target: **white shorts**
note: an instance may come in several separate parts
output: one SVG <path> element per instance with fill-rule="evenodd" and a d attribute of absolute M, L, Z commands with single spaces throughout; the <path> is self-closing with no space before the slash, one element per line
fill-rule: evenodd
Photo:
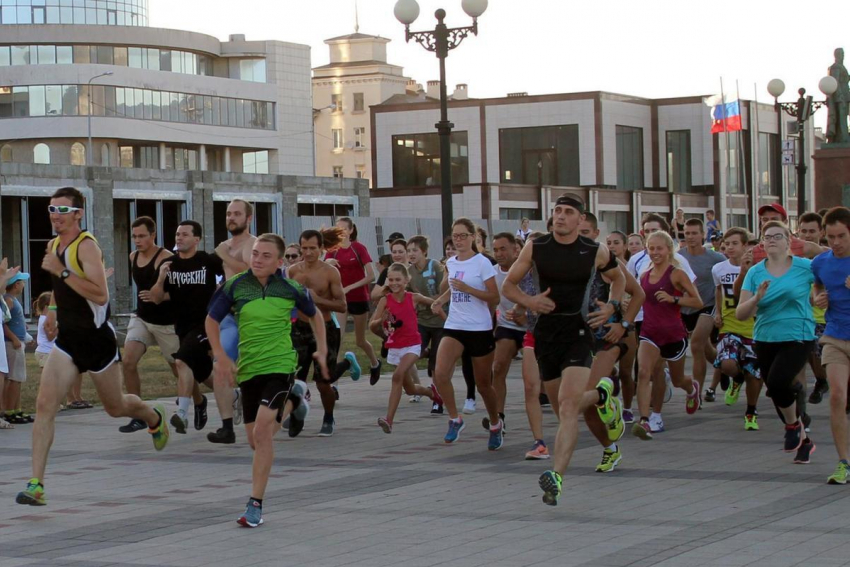
<path fill-rule="evenodd" d="M 35 351 L 35 357 L 40 369 L 41 368 L 44 368 L 50 353 L 38 352 L 40 351 Z"/>
<path fill-rule="evenodd" d="M 175 332 L 173 325 L 157 325 L 148 323 L 137 316 L 132 315 L 128 324 L 125 342 L 134 341 L 140 342 L 148 347 L 158 344 L 163 356 L 169 364 L 174 362 L 173 355 L 179 350 L 180 342 Z"/>
<path fill-rule="evenodd" d="M 387 360 L 388 364 L 398 366 L 405 355 L 409 354 L 413 354 L 419 357 L 421 352 L 421 345 L 414 345 L 414 346 L 399 348 L 392 348 L 388 349 Z"/>
<path fill-rule="evenodd" d="M 26 368 L 25 349 L 23 345 L 18 349 L 14 349 L 11 342 L 4 341 L 5 347 L 5 352 L 8 363 L 8 371 L 6 375 L 7 379 L 16 382 L 26 382 Z"/>

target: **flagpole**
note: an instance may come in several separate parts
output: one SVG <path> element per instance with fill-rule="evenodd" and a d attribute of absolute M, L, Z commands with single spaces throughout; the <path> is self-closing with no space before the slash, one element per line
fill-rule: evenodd
<path fill-rule="evenodd" d="M 753 233 L 761 232 L 758 223 L 758 202 L 760 186 L 758 177 L 759 173 L 759 123 L 758 100 L 758 91 L 756 83 L 754 83 L 754 107 L 750 113 L 750 118 L 751 126 L 754 126 L 754 132 L 753 137 L 754 141 L 753 148 L 753 166 L 752 170 L 753 178 L 753 183 L 751 195 L 751 213 Z"/>
<path fill-rule="evenodd" d="M 719 193 L 720 199 L 722 203 L 716 203 L 721 226 L 729 224 L 727 219 L 722 216 L 727 209 L 727 196 L 730 184 L 729 150 L 729 137 L 726 107 L 726 101 L 722 76 L 720 78 L 722 116 L 723 120 L 723 126 L 725 137 L 725 187 Z"/>
<path fill-rule="evenodd" d="M 749 194 L 746 179 L 745 171 L 742 171 L 744 162 L 743 157 L 742 137 L 743 127 L 736 132 L 736 160 L 737 164 L 736 175 L 736 181 L 739 185 L 739 190 L 742 191 L 745 196 Z M 739 86 L 739 82 L 736 78 L 736 92 L 740 109 L 741 100 Z M 751 204 L 747 202 L 747 208 L 751 210 Z"/>

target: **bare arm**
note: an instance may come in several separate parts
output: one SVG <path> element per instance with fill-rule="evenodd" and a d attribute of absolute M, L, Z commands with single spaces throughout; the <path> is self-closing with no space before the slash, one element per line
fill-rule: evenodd
<path fill-rule="evenodd" d="M 227 270 L 234 274 L 249 270 L 251 253 L 253 243 L 245 245 L 242 251 L 242 256 L 241 260 L 230 255 L 231 246 L 229 241 L 225 240 L 216 247 L 215 253 L 222 261 Z"/>
<path fill-rule="evenodd" d="M 5 339 L 12 343 L 13 347 L 16 349 L 20 348 L 21 344 L 19 339 L 13 333 L 8 325 L 4 323 L 3 326 L 3 331 Z"/>
<path fill-rule="evenodd" d="M 822 253 L 827 251 L 829 249 L 812 242 L 804 241 L 804 256 L 809 259 L 813 259 Z"/>
<path fill-rule="evenodd" d="M 102 261 L 102 252 L 96 243 L 90 239 L 85 239 L 79 244 L 78 255 L 81 266 L 86 276 L 82 277 L 72 272 L 70 276 L 64 280 L 67 285 L 82 297 L 101 306 L 106 305 L 109 301 L 109 296 L 105 271 Z M 49 243 L 41 268 L 58 277 L 66 268 L 58 256 L 51 251 L 51 246 Z"/>
<path fill-rule="evenodd" d="M 670 295 L 663 291 L 656 292 L 656 297 L 659 301 L 669 303 L 677 303 L 681 306 L 696 309 L 702 309 L 703 303 L 699 295 L 690 279 L 684 271 L 678 268 L 673 271 L 671 279 L 676 288 L 685 294 L 678 298 Z"/>
<path fill-rule="evenodd" d="M 528 295 L 519 288 L 518 284 L 533 267 L 533 240 L 523 247 L 518 259 L 513 264 L 502 286 L 502 292 L 506 299 L 531 311 L 539 313 L 551 313 L 555 307 L 555 303 L 547 297 L 551 290 L 544 290 L 540 294 L 533 296 Z"/>
<path fill-rule="evenodd" d="M 412 294 L 414 305 L 423 305 L 428 307 L 432 306 L 435 300 L 418 293 Z"/>
<path fill-rule="evenodd" d="M 812 296 L 811 301 L 814 306 L 820 309 L 828 309 L 828 294 L 825 288 L 822 284 L 814 283 L 812 291 Z"/>
<path fill-rule="evenodd" d="M 486 302 L 491 306 L 495 306 L 499 304 L 500 300 L 500 295 L 494 276 L 484 282 L 485 288 L 483 291 L 470 286 L 461 280 L 455 279 L 450 280 L 451 287 L 456 291 L 468 294 L 476 298 Z"/>
<path fill-rule="evenodd" d="M 753 264 L 752 248 L 750 248 L 744 254 L 741 261 L 741 268 L 740 273 L 733 285 L 733 295 L 740 305 L 740 297 L 745 276 Z M 743 319 L 749 318 L 747 317 Z"/>
<path fill-rule="evenodd" d="M 645 292 L 635 277 L 624 268 L 622 266 L 620 270 L 625 279 L 625 292 L 632 296 L 628 307 L 623 314 L 623 319 L 631 323 L 633 323 L 641 308 L 645 300 Z"/>
<path fill-rule="evenodd" d="M 213 355 L 214 369 L 215 376 L 231 386 L 235 385 L 236 366 L 234 361 L 228 356 L 221 343 L 220 330 L 220 323 L 208 315 L 205 320 L 205 329 L 210 346 Z"/>
<path fill-rule="evenodd" d="M 716 305 L 714 320 L 716 328 L 721 328 L 723 323 L 722 307 L 724 299 L 723 294 L 722 286 L 718 285 L 715 289 L 715 307 Z"/>
<path fill-rule="evenodd" d="M 161 303 L 170 299 L 169 294 L 164 291 L 164 283 L 170 271 L 170 267 L 171 261 L 161 263 L 159 270 L 159 275 L 156 283 L 150 288 L 147 301 L 157 304 Z"/>
<path fill-rule="evenodd" d="M 314 303 L 321 309 L 330 312 L 345 313 L 347 308 L 345 297 L 341 283 L 340 275 L 337 269 L 328 266 L 329 288 L 332 298 L 328 299 L 315 294 L 313 296 Z"/>
<path fill-rule="evenodd" d="M 379 302 L 373 315 L 369 323 L 369 328 L 371 332 L 383 340 L 386 338 L 383 327 L 383 320 L 386 307 L 386 297 L 382 297 Z"/>
<path fill-rule="evenodd" d="M 349 285 L 344 288 L 344 292 L 347 293 L 355 289 L 366 286 L 375 280 L 373 264 L 370 262 L 364 265 L 365 276 L 364 278 Z"/>
<path fill-rule="evenodd" d="M 758 303 L 759 299 L 758 295 L 754 295 L 748 290 L 741 290 L 738 307 L 736 309 L 736 317 L 740 320 L 746 320 L 756 315 L 758 308 Z"/>

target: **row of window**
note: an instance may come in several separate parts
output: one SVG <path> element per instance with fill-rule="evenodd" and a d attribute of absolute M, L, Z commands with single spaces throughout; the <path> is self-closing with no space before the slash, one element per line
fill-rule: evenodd
<path fill-rule="evenodd" d="M 44 116 L 67 116 L 88 115 L 90 107 L 93 116 L 120 117 L 160 121 L 271 130 L 275 128 L 274 119 L 275 103 L 269 102 L 124 87 L 97 85 L 47 85 L 23 87 L 0 87 L 0 118 Z"/>
<path fill-rule="evenodd" d="M 353 129 L 354 135 L 354 139 L 351 146 L 353 148 L 365 148 L 365 143 L 366 131 L 365 127 L 356 127 Z M 344 140 L 343 129 L 332 129 L 332 133 L 333 149 L 344 149 Z"/>
<path fill-rule="evenodd" d="M 392 137 L 393 177 L 395 187 L 434 186 L 439 185 L 441 177 L 440 166 L 439 138 L 437 133 L 427 133 L 425 134 L 407 134 Z M 468 133 L 464 131 L 455 131 L 450 135 L 451 176 L 453 184 L 468 184 Z"/>
<path fill-rule="evenodd" d="M 137 26 L 148 26 L 147 0 L 3 0 L 0 9 L 0 24 L 71 24 Z"/>
<path fill-rule="evenodd" d="M 354 112 L 361 112 L 365 111 L 365 104 L 364 93 L 360 92 L 354 92 L 352 100 L 353 104 L 352 108 Z M 344 112 L 344 106 L 343 95 L 339 93 L 331 94 L 331 104 L 333 112 Z"/>

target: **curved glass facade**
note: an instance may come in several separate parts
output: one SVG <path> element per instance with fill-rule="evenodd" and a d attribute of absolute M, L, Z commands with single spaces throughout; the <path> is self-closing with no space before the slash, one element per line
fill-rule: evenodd
<path fill-rule="evenodd" d="M 78 24 L 97 25 L 148 26 L 148 0 L 1 0 L 0 5 L 0 24 Z"/>

